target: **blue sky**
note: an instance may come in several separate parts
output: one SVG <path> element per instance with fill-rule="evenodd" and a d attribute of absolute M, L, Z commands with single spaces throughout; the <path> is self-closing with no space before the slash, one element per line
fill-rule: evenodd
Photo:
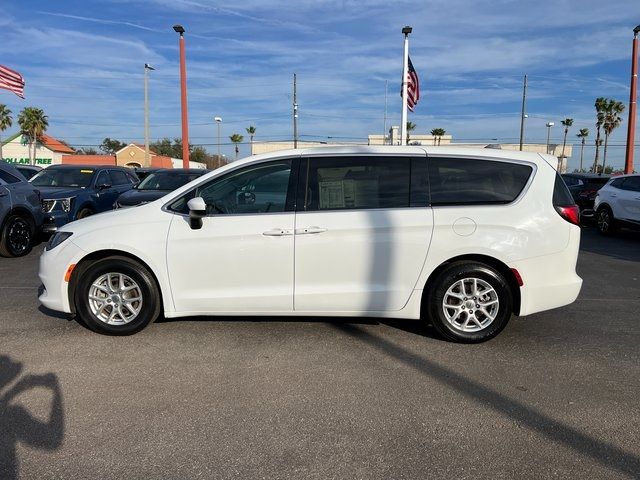
<path fill-rule="evenodd" d="M 527 141 L 546 141 L 545 121 L 555 121 L 552 138 L 561 141 L 560 120 L 568 116 L 576 119 L 569 138 L 574 139 L 579 128 L 588 127 L 595 137 L 593 100 L 599 96 L 612 97 L 627 103 L 632 29 L 640 20 L 640 6 L 636 0 L 596 1 L 592 0 L 484 1 L 460 0 L 407 1 L 369 0 L 247 0 L 237 3 L 202 0 L 29 1 L 5 0 L 1 19 L 0 63 L 22 72 L 27 82 L 25 102 L 8 92 L 0 91 L 0 100 L 16 113 L 25 106 L 41 106 L 49 116 L 49 133 L 74 145 L 98 145 L 104 137 L 141 141 L 143 137 L 143 66 L 146 61 L 157 69 L 150 76 L 151 137 L 180 136 L 178 44 L 172 25 L 180 22 L 186 29 L 190 130 L 190 141 L 216 152 L 217 134 L 213 116 L 223 116 L 223 139 L 252 125 L 257 126 L 256 140 L 291 139 L 291 74 L 298 74 L 299 132 L 304 140 L 325 140 L 329 137 L 365 141 L 368 133 L 383 133 L 385 79 L 389 82 L 388 124 L 399 124 L 400 111 L 399 86 L 402 64 L 402 26 L 412 25 L 411 58 L 421 80 L 421 100 L 411 118 L 420 134 L 442 126 L 459 141 L 518 141 L 522 75 L 529 74 Z M 609 162 L 622 167 L 627 117 L 612 137 Z M 232 156 L 232 146 L 223 145 L 223 152 Z M 585 153 L 586 159 L 593 159 L 592 146 Z"/>

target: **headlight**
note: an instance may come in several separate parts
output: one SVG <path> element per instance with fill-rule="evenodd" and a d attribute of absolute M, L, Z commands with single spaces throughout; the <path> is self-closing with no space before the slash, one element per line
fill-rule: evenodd
<path fill-rule="evenodd" d="M 68 197 L 70 198 L 54 199 L 48 199 L 42 200 L 42 209 L 44 213 L 48 213 L 55 209 L 56 207 L 65 212 L 69 212 L 71 210 L 71 206 L 72 202 L 75 197 Z"/>
<path fill-rule="evenodd" d="M 58 200 L 59 204 L 61 208 L 64 212 L 69 212 L 71 208 L 71 204 L 74 197 L 69 197 L 71 198 L 66 198 Z"/>
<path fill-rule="evenodd" d="M 42 211 L 45 213 L 49 213 L 53 208 L 55 204 L 56 200 L 42 200 L 41 203 L 42 207 Z"/>
<path fill-rule="evenodd" d="M 49 240 L 45 248 L 46 252 L 47 251 L 51 250 L 56 247 L 62 243 L 72 235 L 72 232 L 67 232 L 61 231 L 53 234 Z"/>

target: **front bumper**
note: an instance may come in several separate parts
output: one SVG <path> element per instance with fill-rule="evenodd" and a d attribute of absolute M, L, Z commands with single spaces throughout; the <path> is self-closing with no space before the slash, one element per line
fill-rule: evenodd
<path fill-rule="evenodd" d="M 39 276 L 44 288 L 39 296 L 39 300 L 43 306 L 52 310 L 68 313 L 71 313 L 68 291 L 69 283 L 64 280 L 65 274 L 70 265 L 78 263 L 87 253 L 72 242 L 70 238 L 52 250 L 43 252 L 39 261 Z"/>
<path fill-rule="evenodd" d="M 72 212 L 66 212 L 58 210 L 55 210 L 44 214 L 43 224 L 42 229 L 44 233 L 49 233 L 57 231 L 57 229 L 70 222 L 73 221 L 73 216 Z"/>

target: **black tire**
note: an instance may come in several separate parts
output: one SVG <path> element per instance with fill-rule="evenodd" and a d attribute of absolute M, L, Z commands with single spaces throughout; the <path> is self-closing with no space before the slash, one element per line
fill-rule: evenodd
<path fill-rule="evenodd" d="M 127 257 L 112 256 L 97 261 L 82 269 L 76 285 L 74 300 L 79 320 L 92 330 L 99 333 L 111 335 L 130 335 L 138 332 L 157 319 L 161 310 L 161 298 L 158 287 L 151 273 L 139 263 Z M 91 301 L 89 297 L 90 293 L 96 293 L 93 286 L 101 278 L 107 274 L 123 274 L 123 279 L 127 277 L 138 286 L 138 290 L 133 290 L 134 295 L 140 294 L 141 302 L 140 309 L 136 316 L 127 323 L 109 324 L 103 320 L 93 311 Z M 104 305 L 104 310 L 96 312 L 108 316 L 113 312 L 117 305 L 123 305 L 125 314 L 134 312 L 128 309 L 124 302 L 115 298 L 117 294 L 109 294 L 105 291 L 104 295 L 105 302 L 93 303 L 94 307 Z M 133 283 L 129 283 L 125 286 L 129 287 Z M 125 297 L 129 293 L 124 293 Z"/>
<path fill-rule="evenodd" d="M 17 214 L 11 214 L 6 220 L 0 233 L 0 256 L 7 257 L 18 257 L 26 255 L 31 251 L 34 241 L 34 229 L 33 224 L 27 217 Z"/>
<path fill-rule="evenodd" d="M 426 293 L 423 311 L 428 317 L 435 329 L 447 340 L 462 343 L 479 343 L 493 338 L 505 328 L 511 316 L 513 307 L 513 297 L 510 287 L 505 279 L 497 270 L 483 263 L 472 261 L 459 261 L 451 264 L 438 274 L 430 284 L 429 289 Z M 447 305 L 458 301 L 455 296 L 461 293 L 453 287 L 463 285 L 468 295 L 462 291 L 458 308 L 453 307 L 445 308 L 445 295 L 447 295 Z M 481 294 L 477 297 L 472 294 L 474 284 L 473 279 L 477 279 L 475 284 L 482 288 Z M 457 318 L 450 320 L 445 312 L 452 316 L 459 314 Z M 481 308 L 477 306 L 486 301 L 488 306 Z M 447 293 L 450 288 L 454 289 L 449 296 Z M 490 286 L 494 293 L 490 291 L 486 285 Z M 497 303 L 489 305 L 496 299 Z M 469 326 L 463 323 L 468 320 Z M 475 328 L 477 331 L 467 331 Z"/>
<path fill-rule="evenodd" d="M 77 212 L 76 216 L 76 220 L 82 219 L 92 215 L 96 213 L 95 212 L 94 210 L 88 207 L 83 207 Z"/>
<path fill-rule="evenodd" d="M 612 211 L 609 207 L 605 205 L 599 208 L 596 214 L 597 225 L 599 232 L 605 235 L 611 235 L 617 230 L 616 221 Z"/>

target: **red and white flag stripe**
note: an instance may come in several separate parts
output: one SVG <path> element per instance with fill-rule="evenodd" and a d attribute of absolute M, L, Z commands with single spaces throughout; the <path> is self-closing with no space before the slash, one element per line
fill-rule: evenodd
<path fill-rule="evenodd" d="M 23 77 L 17 72 L 5 66 L 0 65 L 0 88 L 5 89 L 11 91 L 20 97 L 24 99 L 24 90 L 25 82 Z"/>

